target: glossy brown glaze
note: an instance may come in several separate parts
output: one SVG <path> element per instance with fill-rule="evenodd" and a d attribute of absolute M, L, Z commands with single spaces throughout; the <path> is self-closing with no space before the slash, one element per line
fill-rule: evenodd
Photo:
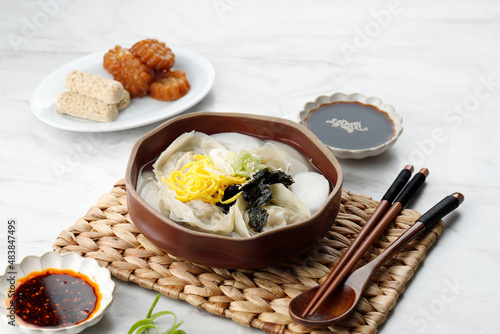
<path fill-rule="evenodd" d="M 332 153 L 306 128 L 294 122 L 278 118 L 248 114 L 226 113 L 196 112 L 171 119 L 139 139 L 132 149 L 126 172 L 127 202 L 130 215 L 134 223 L 144 235 L 156 245 L 169 253 L 195 263 L 225 268 L 248 268 L 266 266 L 300 255 L 313 248 L 325 235 L 334 221 L 339 209 L 343 177 L 341 167 Z M 256 137 L 265 140 L 275 140 L 289 145 L 308 157 L 312 163 L 332 184 L 333 188 L 324 204 L 308 220 L 247 238 L 234 238 L 194 231 L 173 222 L 155 210 L 139 196 L 136 190 L 138 176 L 142 167 L 158 157 L 177 137 L 192 130 L 210 134 L 225 132 L 236 132 Z"/>
<path fill-rule="evenodd" d="M 314 304 L 315 312 L 307 312 L 306 309 L 310 305 L 310 301 L 317 293 L 319 287 L 314 288 L 301 294 L 293 299 L 289 305 L 290 315 L 295 321 L 305 326 L 318 327 L 324 327 L 333 325 L 345 319 L 354 309 L 360 300 L 363 292 L 371 278 L 384 263 L 390 259 L 405 246 L 424 231 L 430 229 L 440 220 L 459 206 L 464 200 L 464 196 L 460 193 L 456 192 L 446 197 L 434 206 L 418 219 L 418 221 L 407 230 L 387 248 L 369 263 L 349 274 L 344 282 L 336 287 L 331 293 L 320 295 L 325 300 L 321 303 Z M 369 243 L 371 237 L 379 227 L 377 226 L 364 243 L 362 247 Z M 425 177 L 428 173 L 428 169 L 423 169 L 419 172 Z M 401 206 L 401 202 L 397 202 L 392 206 L 396 205 Z M 417 186 L 412 186 L 410 181 L 410 188 L 414 188 Z"/>
<path fill-rule="evenodd" d="M 331 280 L 330 284 L 324 288 L 324 291 L 315 304 L 308 310 L 309 315 L 312 315 L 320 309 L 322 304 L 328 303 L 329 295 L 333 293 L 342 283 L 361 258 L 382 233 L 396 217 L 402 209 L 402 206 L 400 202 L 396 202 L 391 206 L 383 216 L 376 227 L 371 230 L 369 235 L 365 238 L 355 250 L 350 258 L 346 262 L 346 263 Z M 290 313 L 296 313 L 295 309 L 290 308 Z"/>
<path fill-rule="evenodd" d="M 291 315 L 294 321 L 306 326 L 315 327 L 324 327 L 334 325 L 345 319 L 354 309 L 361 298 L 362 293 L 366 287 L 371 278 L 382 265 L 412 240 L 426 229 L 424 224 L 417 222 L 411 227 L 376 258 L 364 266 L 350 274 L 345 282 L 336 288 L 331 294 L 327 295 L 325 301 L 318 306 L 315 312 L 304 317 L 300 315 L 304 313 L 306 307 L 309 301 L 319 288 L 319 286 L 302 294 L 293 299 L 290 304 L 290 308 L 296 310 Z"/>
<path fill-rule="evenodd" d="M 342 278 L 339 274 L 355 253 L 359 248 L 364 240 L 384 215 L 390 206 L 390 203 L 386 200 L 382 200 L 376 208 L 363 228 L 358 235 L 353 241 L 349 247 L 327 277 L 324 283 L 317 289 L 315 291 L 308 303 L 307 307 L 303 311 L 302 316 L 306 316 L 310 313 L 314 313 L 320 303 L 324 302 L 327 297 L 322 297 L 333 292 L 338 285 L 342 282 Z M 350 271 L 343 271 L 347 273 Z"/>
<path fill-rule="evenodd" d="M 405 185 L 413 169 L 413 165 L 407 165 L 402 172 L 407 171 L 407 176 L 404 182 L 400 183 L 396 188 L 393 184 L 378 205 L 358 235 L 353 241 L 342 257 L 330 273 L 324 282 L 312 297 L 307 306 L 303 309 L 302 318 L 312 314 L 317 311 L 321 304 L 327 300 L 328 295 L 334 292 L 336 288 L 340 285 L 363 255 L 399 213 L 403 206 L 397 202 L 392 205 L 391 204 L 394 199 Z M 395 181 L 395 183 L 402 178 L 401 173 Z M 292 314 L 298 310 L 291 309 Z M 386 196 L 391 200 L 386 200 Z M 413 189 L 415 193 L 417 189 Z M 388 192 L 392 192 L 391 196 Z"/>

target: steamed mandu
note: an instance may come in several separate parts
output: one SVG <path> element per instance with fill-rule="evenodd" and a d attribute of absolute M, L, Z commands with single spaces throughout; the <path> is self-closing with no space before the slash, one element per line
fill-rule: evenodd
<path fill-rule="evenodd" d="M 265 141 L 238 133 L 221 133 L 210 136 L 203 133 L 192 131 L 177 138 L 160 156 L 153 165 L 153 171 L 143 171 L 138 184 L 138 192 L 153 207 L 167 217 L 196 230 L 234 237 L 247 237 L 304 220 L 322 205 L 330 191 L 330 184 L 324 176 L 315 172 L 309 161 L 302 155 L 290 146 L 272 141 Z M 306 205 L 299 199 L 306 195 Z M 292 189 L 299 189 L 302 193 L 296 193 Z"/>

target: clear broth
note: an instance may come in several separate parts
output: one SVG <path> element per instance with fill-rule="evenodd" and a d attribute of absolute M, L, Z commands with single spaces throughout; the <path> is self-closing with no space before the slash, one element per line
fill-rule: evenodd
<path fill-rule="evenodd" d="M 157 211 L 161 213 L 162 211 L 160 208 L 158 192 L 156 185 L 156 178 L 153 171 L 153 166 L 158 158 L 158 156 L 151 161 L 145 164 L 140 170 L 138 176 L 136 189 L 140 196 Z M 306 171 L 319 173 L 323 175 L 311 162 L 307 157 L 288 145 L 283 143 L 271 140 L 266 140 L 263 142 L 269 142 L 277 146 L 290 155 L 290 156 L 296 164 L 295 166 L 291 165 L 291 175 Z M 189 229 L 206 233 L 208 232 L 185 223 L 176 221 L 180 225 Z M 326 177 L 329 185 L 329 194 L 334 187 L 331 180 Z M 241 237 L 234 232 L 230 235 L 233 237 Z M 251 235 L 256 234 L 257 233 L 250 230 Z"/>

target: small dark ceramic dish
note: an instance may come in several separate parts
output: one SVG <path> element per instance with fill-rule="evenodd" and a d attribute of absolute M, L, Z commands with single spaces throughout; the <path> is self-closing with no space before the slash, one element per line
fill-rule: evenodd
<path fill-rule="evenodd" d="M 279 118 L 246 114 L 228 113 L 197 112 L 176 117 L 166 122 L 139 139 L 132 149 L 126 172 L 127 202 L 130 216 L 137 227 L 150 241 L 172 255 L 200 264 L 224 268 L 249 268 L 267 266 L 300 255 L 311 249 L 325 236 L 338 213 L 340 202 L 343 177 L 341 167 L 332 152 L 308 130 L 297 123 Z M 333 185 L 331 192 L 323 205 L 309 219 L 278 229 L 262 233 L 246 238 L 235 238 L 195 231 L 172 221 L 151 207 L 136 191 L 138 176 L 142 167 L 154 160 L 179 136 L 193 130 L 209 134 L 224 132 L 236 132 L 256 137 L 265 140 L 275 140 L 289 145 L 308 157 L 312 163 Z"/>

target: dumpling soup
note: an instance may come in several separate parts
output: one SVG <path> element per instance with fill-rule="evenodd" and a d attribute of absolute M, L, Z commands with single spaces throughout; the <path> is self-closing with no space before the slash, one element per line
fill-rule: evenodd
<path fill-rule="evenodd" d="M 152 207 L 170 219 L 194 230 L 234 237 L 247 237 L 308 219 L 326 200 L 331 190 L 331 184 L 322 174 L 318 173 L 308 159 L 292 147 L 276 141 L 264 140 L 242 134 L 230 132 L 207 135 L 200 132 L 192 131 L 181 135 L 165 149 L 156 160 L 142 169 L 137 185 L 137 191 Z"/>

